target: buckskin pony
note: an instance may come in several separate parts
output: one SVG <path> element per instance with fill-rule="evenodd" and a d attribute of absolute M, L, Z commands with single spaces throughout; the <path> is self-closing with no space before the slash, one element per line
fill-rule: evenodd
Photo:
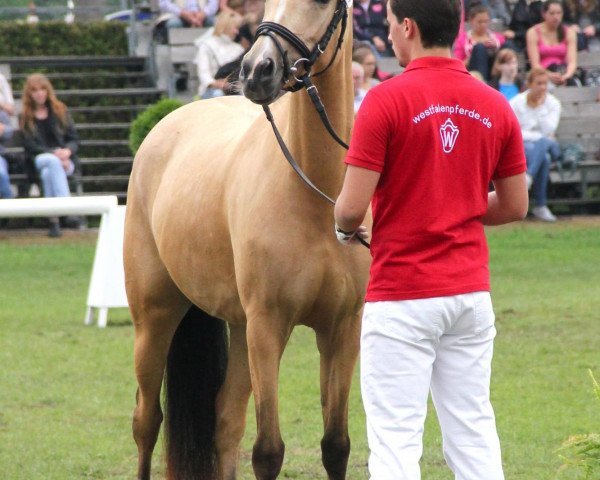
<path fill-rule="evenodd" d="M 138 448 L 138 479 L 150 479 L 152 454 L 163 418 L 160 391 L 165 377 L 165 436 L 168 479 L 235 479 L 248 401 L 253 392 L 256 407 L 257 433 L 252 455 L 253 474 L 260 480 L 278 477 L 285 453 L 278 419 L 278 379 L 280 360 L 294 326 L 305 325 L 314 329 L 320 357 L 320 383 L 324 434 L 321 442 L 322 460 L 329 479 L 345 479 L 350 446 L 348 431 L 348 397 L 359 346 L 360 316 L 371 256 L 361 245 L 341 246 L 333 233 L 333 207 L 301 182 L 287 163 L 260 106 L 269 104 L 284 141 L 306 175 L 328 195 L 337 196 L 345 174 L 344 151 L 327 133 L 305 89 L 284 95 L 310 70 L 336 133 L 348 140 L 353 120 L 351 61 L 352 28 L 343 29 L 345 21 L 331 24 L 336 15 L 347 15 L 344 0 L 266 0 L 265 23 L 251 50 L 244 57 L 240 78 L 244 96 L 232 96 L 190 103 L 167 116 L 151 131 L 137 152 L 129 184 L 124 245 L 126 288 L 135 330 L 134 359 L 138 386 L 132 433 Z M 315 53 L 313 67 L 303 59 L 305 52 Z M 325 47 L 319 43 L 330 29 L 332 41 Z"/>

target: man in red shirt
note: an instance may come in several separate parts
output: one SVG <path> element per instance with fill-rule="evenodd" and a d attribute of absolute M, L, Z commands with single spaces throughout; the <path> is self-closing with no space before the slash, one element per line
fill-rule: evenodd
<path fill-rule="evenodd" d="M 470 75 L 460 61 L 451 58 L 451 48 L 460 26 L 461 0 L 389 0 L 387 14 L 394 53 L 406 70 L 400 75 L 371 89 L 359 109 L 346 162 L 349 168 L 335 209 L 336 233 L 341 243 L 354 243 L 356 237 L 366 235 L 361 224 L 371 202 L 373 214 L 372 265 L 363 318 L 361 345 L 361 387 L 366 414 L 370 450 L 369 469 L 373 480 L 416 480 L 420 478 L 419 462 L 422 452 L 422 433 L 430 389 L 442 430 L 445 457 L 457 480 L 502 480 L 503 476 L 499 442 L 489 394 L 493 340 L 496 332 L 490 295 L 488 252 L 483 225 L 497 225 L 523 219 L 528 206 L 523 142 L 518 121 L 503 96 Z M 496 191 L 488 193 L 490 181 Z"/>

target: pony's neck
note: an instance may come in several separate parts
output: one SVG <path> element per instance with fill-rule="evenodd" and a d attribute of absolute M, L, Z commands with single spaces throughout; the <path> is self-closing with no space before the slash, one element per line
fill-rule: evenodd
<path fill-rule="evenodd" d="M 325 193 L 335 199 L 340 191 L 345 171 L 343 160 L 346 150 L 337 144 L 327 131 L 320 118 L 316 109 L 305 90 L 293 94 L 290 102 L 289 123 L 289 143 L 291 151 L 299 165 L 315 185 Z M 352 41 L 352 24 L 350 18 L 342 47 L 330 68 L 322 74 L 312 79 L 318 91 L 332 126 L 337 134 L 344 142 L 349 143 L 354 116 L 353 103 L 353 87 L 351 71 Z M 324 58 L 313 67 L 313 72 L 318 72 L 326 66 L 330 57 L 323 55 Z M 328 49 L 334 50 L 338 38 L 336 33 L 332 38 Z M 350 9 L 349 15 L 353 15 Z"/>

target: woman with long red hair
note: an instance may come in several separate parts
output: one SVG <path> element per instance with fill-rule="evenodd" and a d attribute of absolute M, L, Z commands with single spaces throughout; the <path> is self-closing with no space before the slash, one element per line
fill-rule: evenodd
<path fill-rule="evenodd" d="M 45 197 L 65 197 L 70 195 L 67 177 L 73 174 L 78 163 L 76 155 L 78 147 L 78 137 L 72 120 L 64 103 L 57 99 L 54 89 L 47 77 L 42 74 L 37 73 L 28 76 L 23 89 L 22 102 L 22 114 L 20 120 L 20 126 L 23 133 L 25 151 L 27 159 L 39 174 L 41 180 L 43 191 Z M 51 218 L 49 236 L 56 237 L 61 235 L 58 218 Z M 72 223 L 76 223 L 74 219 L 70 219 Z"/>

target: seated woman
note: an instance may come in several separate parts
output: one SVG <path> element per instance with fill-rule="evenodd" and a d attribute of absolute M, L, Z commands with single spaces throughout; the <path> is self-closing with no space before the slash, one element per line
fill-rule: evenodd
<path fill-rule="evenodd" d="M 353 47 L 352 60 L 361 65 L 364 74 L 361 86 L 361 89 L 366 91 L 381 82 L 376 76 L 377 72 L 377 60 L 370 46 L 366 43 L 360 42 Z"/>
<path fill-rule="evenodd" d="M 527 53 L 531 68 L 543 68 L 547 70 L 549 79 L 554 86 L 569 85 L 579 85 L 574 76 L 577 69 L 577 43 L 575 31 L 563 24 L 563 8 L 561 0 L 547 0 L 542 7 L 542 13 L 543 21 L 529 29 L 526 36 L 527 46 Z"/>
<path fill-rule="evenodd" d="M 505 37 L 499 33 L 489 30 L 490 18 L 488 8 L 480 4 L 476 4 L 469 9 L 468 16 L 469 30 L 461 32 L 454 45 L 454 54 L 455 58 L 462 60 L 469 71 L 475 70 L 479 72 L 485 81 L 489 80 L 492 63 L 495 56 L 505 41 Z"/>
<path fill-rule="evenodd" d="M 353 0 L 353 28 L 354 38 L 364 42 L 368 42 L 378 54 L 392 56 L 393 52 L 388 38 L 389 34 L 386 17 L 386 2 L 382 0 Z"/>
<path fill-rule="evenodd" d="M 76 156 L 78 146 L 78 137 L 71 118 L 64 103 L 57 99 L 53 87 L 48 79 L 42 74 L 35 73 L 28 76 L 24 85 L 22 97 L 22 114 L 20 120 L 20 127 L 22 131 L 25 151 L 28 160 L 39 174 L 45 197 L 69 197 L 70 193 L 67 177 L 73 174 L 79 162 Z M 61 235 L 58 218 L 52 217 L 50 221 L 49 236 L 56 237 Z M 70 217 L 68 222 L 77 227 L 78 220 Z"/>
<path fill-rule="evenodd" d="M 557 161 L 560 155 L 560 148 L 554 136 L 559 123 L 561 108 L 559 100 L 548 92 L 549 75 L 544 68 L 534 67 L 529 71 L 526 81 L 527 90 L 514 97 L 510 102 L 521 127 L 527 164 L 527 178 L 528 186 L 532 186 L 535 199 L 533 214 L 537 219 L 548 222 L 553 222 L 557 219 L 547 207 L 547 186 L 551 161 Z"/>
<path fill-rule="evenodd" d="M 243 46 L 235 41 L 243 20 L 242 16 L 231 10 L 227 10 L 218 14 L 216 20 L 214 29 L 201 37 L 197 41 L 198 52 L 195 61 L 197 68 L 199 80 L 198 95 L 204 99 L 221 96 L 228 92 L 231 86 L 227 79 L 218 74 L 219 69 L 240 59 L 244 52 Z"/>
<path fill-rule="evenodd" d="M 521 92 L 522 82 L 518 75 L 518 59 L 514 50 L 506 48 L 502 48 L 498 53 L 494 62 L 491 73 L 491 79 L 489 85 L 498 90 L 504 95 L 506 99 L 510 101 L 514 97 Z"/>

